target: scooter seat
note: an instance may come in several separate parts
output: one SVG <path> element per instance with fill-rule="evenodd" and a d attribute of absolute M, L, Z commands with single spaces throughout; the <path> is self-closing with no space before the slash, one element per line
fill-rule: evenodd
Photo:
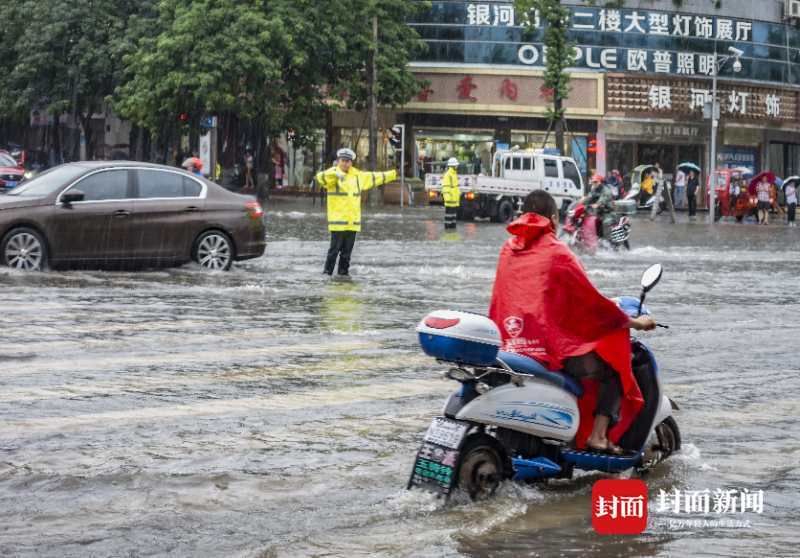
<path fill-rule="evenodd" d="M 526 356 L 508 352 L 500 351 L 497 358 L 507 365 L 516 372 L 533 376 L 548 382 L 571 393 L 579 399 L 583 394 L 583 387 L 577 380 L 565 373 L 561 372 L 552 372 L 548 370 L 536 360 Z"/>

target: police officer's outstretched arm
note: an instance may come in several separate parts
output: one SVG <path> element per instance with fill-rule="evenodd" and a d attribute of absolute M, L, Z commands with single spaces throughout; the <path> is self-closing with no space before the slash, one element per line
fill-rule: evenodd
<path fill-rule="evenodd" d="M 393 181 L 397 180 L 397 170 L 390 170 L 381 172 L 361 171 L 359 177 L 362 190 L 368 190 L 374 187 L 377 187 Z"/>

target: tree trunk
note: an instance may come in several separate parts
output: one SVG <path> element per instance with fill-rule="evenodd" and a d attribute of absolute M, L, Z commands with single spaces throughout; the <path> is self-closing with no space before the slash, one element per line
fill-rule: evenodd
<path fill-rule="evenodd" d="M 563 101 L 557 94 L 554 100 L 554 111 L 558 116 L 555 123 L 555 135 L 556 147 L 559 151 L 559 155 L 565 155 L 564 136 L 564 118 L 562 113 Z"/>

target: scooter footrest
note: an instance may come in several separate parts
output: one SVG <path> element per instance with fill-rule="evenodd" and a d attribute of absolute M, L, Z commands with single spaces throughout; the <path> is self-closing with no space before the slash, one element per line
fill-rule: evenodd
<path fill-rule="evenodd" d="M 560 473 L 562 469 L 559 465 L 544 457 L 539 457 L 528 459 L 518 457 L 511 460 L 515 473 L 514 480 L 523 481 L 556 476 Z"/>
<path fill-rule="evenodd" d="M 617 472 L 625 470 L 635 466 L 641 462 L 641 455 L 637 452 L 629 452 L 623 455 L 614 455 L 606 453 L 570 449 L 561 451 L 564 461 L 573 464 L 576 468 L 586 470 L 596 470 L 608 472 Z"/>

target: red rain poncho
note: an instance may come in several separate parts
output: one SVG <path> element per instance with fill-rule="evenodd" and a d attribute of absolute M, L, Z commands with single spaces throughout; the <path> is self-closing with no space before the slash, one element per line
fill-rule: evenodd
<path fill-rule="evenodd" d="M 553 371 L 561 370 L 564 359 L 594 351 L 619 373 L 623 390 L 619 420 L 609 431 L 609 438 L 616 443 L 637 415 L 644 402 L 631 368 L 631 350 L 628 326 L 630 319 L 615 303 L 598 292 L 587 276 L 581 264 L 567 246 L 556 238 L 551 221 L 535 213 L 526 213 L 507 227 L 511 237 L 503 247 L 499 259 L 489 314 L 501 331 L 503 350 L 535 358 Z M 596 380 L 583 380 L 585 394 L 579 401 L 581 420 L 576 439 L 576 447 L 584 447 L 592 426 L 597 394 Z"/>

